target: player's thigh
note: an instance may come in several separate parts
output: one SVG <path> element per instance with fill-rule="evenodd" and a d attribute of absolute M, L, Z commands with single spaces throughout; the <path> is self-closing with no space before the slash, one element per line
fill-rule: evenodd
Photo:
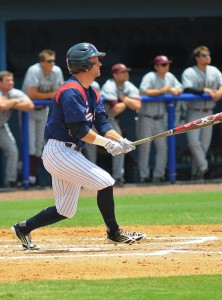
<path fill-rule="evenodd" d="M 51 175 L 66 181 L 74 184 L 83 186 L 83 187 L 95 190 L 99 190 L 114 184 L 114 179 L 110 175 L 110 174 L 87 159 L 81 153 L 71 149 L 67 147 L 62 143 L 56 143 L 56 147 L 51 147 L 48 142 L 44 149 L 42 157 L 43 159 L 43 163 L 46 169 Z"/>

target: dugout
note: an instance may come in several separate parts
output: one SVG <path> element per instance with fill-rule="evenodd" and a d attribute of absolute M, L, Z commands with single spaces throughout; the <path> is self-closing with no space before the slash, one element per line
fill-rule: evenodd
<path fill-rule="evenodd" d="M 20 89 L 25 72 L 30 65 L 36 62 L 38 52 L 45 48 L 53 48 L 57 54 L 57 64 L 63 69 L 65 80 L 69 77 L 65 63 L 65 55 L 69 47 L 78 42 L 87 41 L 93 43 L 100 49 L 107 52 L 107 56 L 103 60 L 102 75 L 98 80 L 101 86 L 110 75 L 110 68 L 114 63 L 121 62 L 132 68 L 129 79 L 138 86 L 143 75 L 152 68 L 152 58 L 158 54 L 165 54 L 173 60 L 171 70 L 179 79 L 183 69 L 192 64 L 191 53 L 194 47 L 201 44 L 205 44 L 210 48 L 212 55 L 212 64 L 216 66 L 222 71 L 222 64 L 220 44 L 222 28 L 222 3 L 217 0 L 200 4 L 191 0 L 178 2 L 174 0 L 167 1 L 140 1 L 136 5 L 122 0 L 118 1 L 114 0 L 110 5 L 99 0 L 95 4 L 88 0 L 83 3 L 76 3 L 65 0 L 61 3 L 50 0 L 46 2 L 37 0 L 30 4 L 27 0 L 19 1 L 12 0 L 9 4 L 5 1 L 0 1 L 0 70 L 7 68 L 15 74 L 16 87 Z M 220 169 L 222 161 L 221 154 L 221 126 L 214 126 L 213 137 L 209 153 L 210 166 L 215 169 L 213 176 L 220 176 Z M 177 136 L 177 156 L 178 178 L 184 180 L 189 179 L 190 155 L 183 138 Z M 127 182 L 137 181 L 136 153 L 127 158 L 126 162 Z M 132 120 L 136 114 L 128 110 L 121 119 L 123 125 L 133 139 L 134 126 Z M 20 137 L 19 128 L 16 124 L 18 116 L 10 120 L 10 125 L 20 148 Z M 1 163 L 0 185 L 3 179 L 4 158 L 1 153 L 0 165 Z M 221 111 L 221 103 L 218 104 L 214 112 Z"/>

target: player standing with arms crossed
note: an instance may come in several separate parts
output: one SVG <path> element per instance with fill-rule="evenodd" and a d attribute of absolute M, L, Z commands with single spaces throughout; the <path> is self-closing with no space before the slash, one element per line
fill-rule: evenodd
<path fill-rule="evenodd" d="M 197 64 L 184 70 L 182 74 L 182 82 L 185 93 L 201 94 L 206 93 L 210 95 L 213 101 L 207 101 L 203 100 L 199 101 L 189 101 L 187 105 L 187 110 L 186 123 L 212 114 L 217 101 L 219 101 L 222 95 L 222 73 L 215 67 L 210 65 L 211 61 L 210 50 L 205 46 L 199 46 L 193 50 L 193 56 Z M 208 162 L 206 157 L 211 141 L 213 128 L 210 126 L 196 130 L 187 133 L 188 143 L 192 157 L 192 167 L 191 174 L 193 180 L 202 180 L 207 172 L 208 170 Z"/>
<path fill-rule="evenodd" d="M 120 125 L 120 116 L 127 108 L 134 111 L 138 111 L 141 107 L 141 101 L 139 91 L 137 87 L 133 83 L 129 81 L 129 72 L 132 70 L 124 65 L 125 64 L 119 63 L 112 66 L 111 70 L 112 78 L 107 80 L 104 84 L 101 89 L 101 94 L 105 99 L 104 107 L 108 117 L 109 122 L 115 130 L 117 132 L 122 136 L 122 131 Z M 123 187 L 124 181 L 124 172 L 125 174 L 124 165 L 125 155 L 120 155 L 112 158 L 112 175 L 116 181 L 115 186 Z"/>
<path fill-rule="evenodd" d="M 29 67 L 27 71 L 23 82 L 22 89 L 31 99 L 38 100 L 50 100 L 53 98 L 57 91 L 64 81 L 62 71 L 59 67 L 55 65 L 56 54 L 54 50 L 49 49 L 45 49 L 39 53 L 38 58 L 39 58 L 39 62 Z M 34 111 L 29 113 L 29 144 L 30 166 L 30 174 L 29 178 L 30 186 L 35 186 L 37 178 L 39 165 L 40 165 L 43 146 L 44 140 L 44 129 L 47 117 L 48 111 L 48 106 L 35 106 Z"/>
<path fill-rule="evenodd" d="M 45 129 L 45 144 L 42 157 L 45 168 L 52 176 L 52 183 L 55 199 L 55 206 L 49 207 L 45 209 L 38 214 L 22 222 L 16 224 L 10 229 L 21 242 L 24 250 L 34 250 L 39 248 L 32 242 L 30 232 L 37 228 L 52 224 L 65 219 L 73 217 L 76 211 L 81 187 L 97 190 L 97 203 L 107 228 L 108 240 L 114 243 L 132 243 L 137 242 L 145 238 L 145 234 L 120 229 L 115 217 L 113 191 L 113 187 L 115 180 L 107 172 L 88 160 L 82 155 L 81 150 L 85 142 L 88 143 L 103 146 L 110 153 L 114 156 L 122 153 L 126 153 L 135 149 L 127 139 L 123 139 L 112 127 L 108 122 L 104 109 L 97 92 L 90 85 L 94 79 L 100 75 L 100 67 L 103 65 L 98 60 L 106 54 L 98 51 L 92 44 L 86 43 L 81 43 L 75 45 L 68 50 L 67 57 L 67 65 L 72 77 L 63 84 L 53 99 Z M 99 134 L 95 133 L 92 129 L 93 123 Z"/>
<path fill-rule="evenodd" d="M 30 111 L 34 109 L 34 105 L 29 97 L 21 91 L 14 88 L 14 77 L 12 72 L 6 71 L 1 71 L 0 74 L 0 149 L 2 149 L 6 157 L 6 170 L 4 186 L 7 188 L 15 188 L 17 184 L 17 173 L 19 153 L 16 143 L 16 141 L 9 127 L 8 122 L 12 115 L 14 110 L 25 111 Z"/>
<path fill-rule="evenodd" d="M 170 71 L 170 64 L 173 62 L 163 55 L 159 55 L 154 58 L 154 71 L 151 71 L 144 75 L 141 81 L 139 89 L 141 95 L 154 96 L 160 96 L 166 94 L 179 95 L 182 91 L 182 85 Z M 165 102 L 156 101 L 154 102 L 142 102 L 142 108 L 138 111 L 138 116 L 137 137 L 140 139 L 157 134 L 166 130 L 164 120 L 164 116 L 167 112 Z M 154 141 L 155 151 L 156 149 L 155 162 L 155 166 L 153 172 L 152 182 L 158 184 L 165 180 L 165 173 L 167 162 L 167 141 L 165 137 Z M 149 161 L 151 149 L 151 143 L 146 143 L 138 147 L 138 162 L 140 174 L 140 182 L 145 183 L 151 181 L 150 174 Z"/>

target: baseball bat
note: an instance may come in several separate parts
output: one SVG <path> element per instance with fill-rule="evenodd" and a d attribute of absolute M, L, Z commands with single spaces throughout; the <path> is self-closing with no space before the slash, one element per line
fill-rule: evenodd
<path fill-rule="evenodd" d="M 148 142 L 150 142 L 157 139 L 170 136 L 179 134 L 187 132 L 193 130 L 199 129 L 204 127 L 213 125 L 218 124 L 222 122 L 222 112 L 216 114 L 201 118 L 176 127 L 167 131 L 139 140 L 132 142 L 132 145 L 139 145 Z"/>

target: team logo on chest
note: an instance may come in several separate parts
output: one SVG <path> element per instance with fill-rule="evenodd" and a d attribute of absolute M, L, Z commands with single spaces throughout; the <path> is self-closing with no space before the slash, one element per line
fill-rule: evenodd
<path fill-rule="evenodd" d="M 89 108 L 87 108 L 86 111 L 86 117 L 87 121 L 91 121 L 92 123 L 93 119 L 93 115 L 90 111 L 89 113 Z"/>

